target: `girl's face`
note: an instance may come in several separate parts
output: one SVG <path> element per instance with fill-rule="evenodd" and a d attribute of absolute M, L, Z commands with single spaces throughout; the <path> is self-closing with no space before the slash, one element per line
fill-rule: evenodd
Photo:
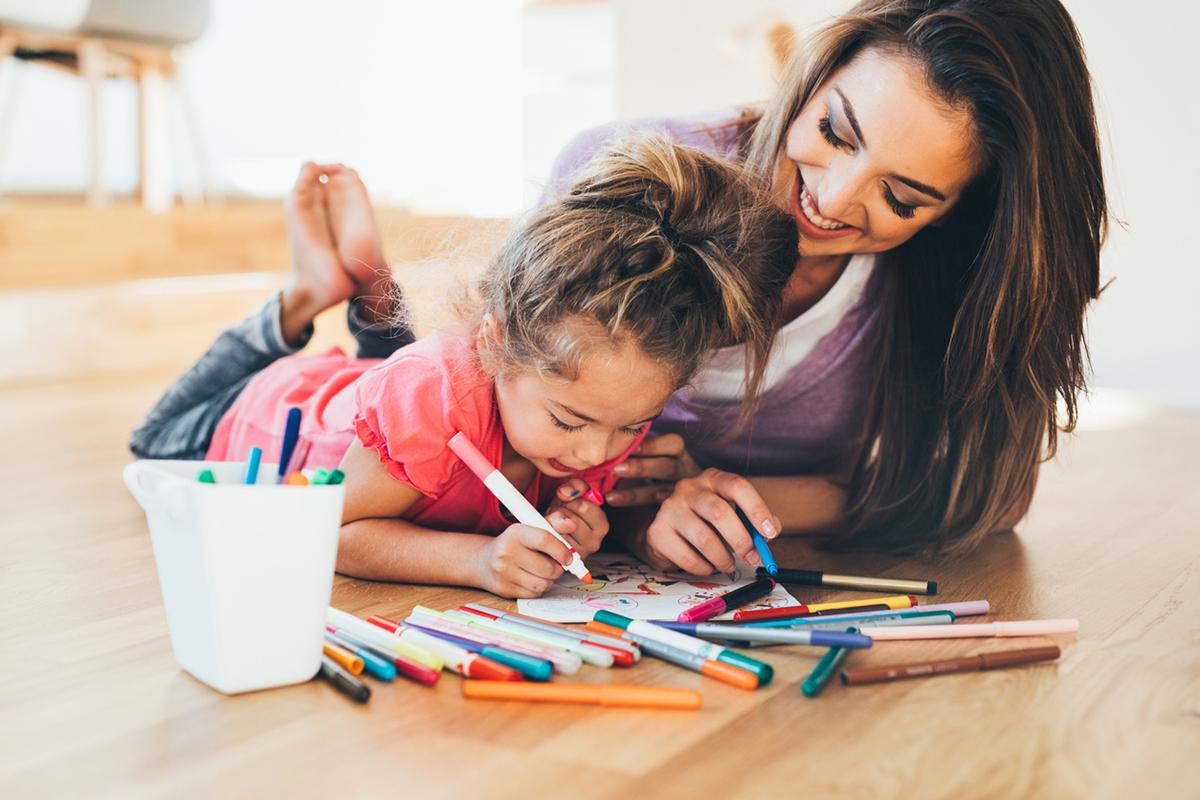
<path fill-rule="evenodd" d="M 545 378 L 533 371 L 497 378 L 495 392 L 507 443 L 545 475 L 561 477 L 604 463 L 620 455 L 662 409 L 674 389 L 672 376 L 663 366 L 647 357 L 636 345 L 626 342 L 614 348 L 601 334 L 585 356 L 577 379 L 569 382 Z"/>
<path fill-rule="evenodd" d="M 797 219 L 800 254 L 807 257 L 882 252 L 897 247 L 926 226 L 946 217 L 973 176 L 973 124 L 967 111 L 947 107 L 929 92 L 920 67 L 907 57 L 876 50 L 866 50 L 822 83 L 790 125 L 774 183 L 776 199 Z"/>

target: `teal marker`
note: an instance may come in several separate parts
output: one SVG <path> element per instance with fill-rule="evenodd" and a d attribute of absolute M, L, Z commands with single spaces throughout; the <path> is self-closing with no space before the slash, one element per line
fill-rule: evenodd
<path fill-rule="evenodd" d="M 257 447 L 252 447 L 248 455 L 244 484 L 256 484 L 262 453 L 261 448 Z"/>
<path fill-rule="evenodd" d="M 829 648 L 802 683 L 801 690 L 805 697 L 815 697 L 820 694 L 825 685 L 848 655 L 849 648 L 839 647 Z M 850 627 L 846 632 L 858 633 L 856 628 Z"/>
<path fill-rule="evenodd" d="M 778 576 L 779 567 L 770 550 L 765 539 L 741 509 L 735 505 L 734 509 L 742 523 L 751 535 L 754 545 L 763 566 L 771 576 Z"/>
<path fill-rule="evenodd" d="M 397 674 L 394 664 L 332 632 L 325 633 L 325 640 L 351 651 L 363 661 L 364 671 L 376 679 L 387 682 L 393 681 Z"/>
<path fill-rule="evenodd" d="M 198 476 L 198 481 L 202 483 L 215 484 L 216 482 L 215 476 L 211 469 L 203 469 Z"/>

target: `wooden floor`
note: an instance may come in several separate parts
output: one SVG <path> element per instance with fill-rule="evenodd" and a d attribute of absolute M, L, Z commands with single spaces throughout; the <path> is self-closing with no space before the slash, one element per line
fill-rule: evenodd
<path fill-rule="evenodd" d="M 217 694 L 181 671 L 173 660 L 144 517 L 120 482 L 126 434 L 175 370 L 195 354 L 190 344 L 177 350 L 147 329 L 146 348 L 173 351 L 146 366 L 11 383 L 0 391 L 0 510 L 0 631 L 0 796 L 238 797 L 313 796 L 658 798 L 663 797 L 1176 798 L 1200 795 L 1200 414 L 1165 411 L 1105 429 L 1080 432 L 1045 469 L 1032 513 L 1016 535 L 999 535 L 959 564 L 812 553 L 795 541 L 776 548 L 781 562 L 850 572 L 932 578 L 943 586 L 939 600 L 990 599 L 997 618 L 1079 617 L 1081 634 L 1061 639 L 1065 655 L 1055 664 L 858 688 L 831 685 L 818 700 L 804 699 L 798 686 L 821 652 L 799 647 L 760 651 L 778 670 L 772 686 L 751 694 L 648 659 L 627 672 L 585 668 L 576 679 L 701 688 L 705 707 L 694 713 L 466 702 L 448 673 L 434 690 L 403 682 L 376 687 L 370 705 L 358 708 L 320 682 L 229 698 Z M 486 596 L 462 590 L 338 580 L 332 601 L 350 611 L 401 617 L 416 603 L 447 607 Z M 950 643 L 886 643 L 853 659 L 862 666 L 1013 645 L 981 640 Z M 795 591 L 808 601 L 853 594 Z M 209 334 L 226 320 L 216 307 L 205 324 Z"/>

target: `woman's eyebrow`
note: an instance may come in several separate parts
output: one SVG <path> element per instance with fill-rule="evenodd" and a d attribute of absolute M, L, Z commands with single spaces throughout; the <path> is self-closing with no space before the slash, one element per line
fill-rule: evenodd
<path fill-rule="evenodd" d="M 834 86 L 834 90 L 842 101 L 844 113 L 861 146 L 866 148 L 866 142 L 850 101 L 839 88 Z M 947 199 L 945 195 L 934 187 L 911 178 L 892 173 L 890 177 L 944 203 Z"/>

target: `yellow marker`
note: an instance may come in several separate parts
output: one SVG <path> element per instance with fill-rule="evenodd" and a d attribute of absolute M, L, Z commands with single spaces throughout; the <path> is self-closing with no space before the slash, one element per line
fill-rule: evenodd
<path fill-rule="evenodd" d="M 739 622 L 748 622 L 809 616 L 826 611 L 867 607 L 880 607 L 888 609 L 908 609 L 917 605 L 917 599 L 911 595 L 897 595 L 877 598 L 809 604 L 762 609 L 749 609 L 735 612 L 733 619 Z"/>

